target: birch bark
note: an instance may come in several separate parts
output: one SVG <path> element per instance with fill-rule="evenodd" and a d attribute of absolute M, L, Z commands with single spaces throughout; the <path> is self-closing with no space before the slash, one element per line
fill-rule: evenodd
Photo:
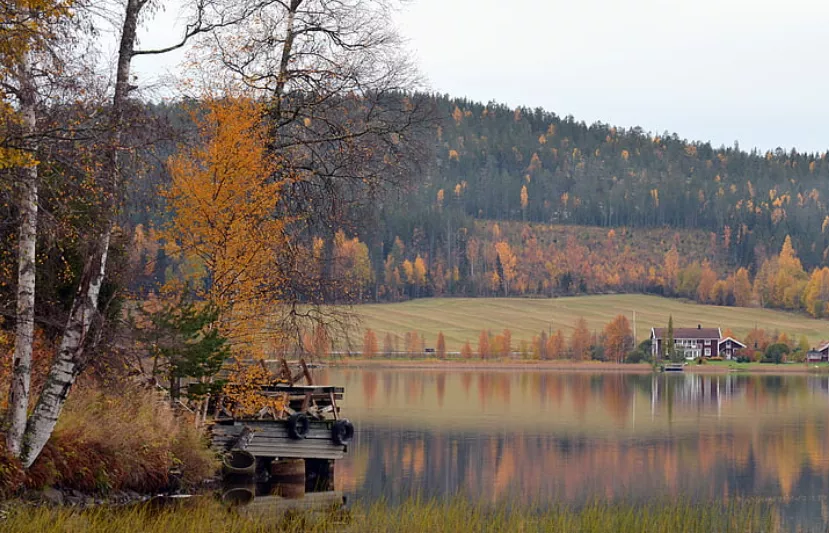
<path fill-rule="evenodd" d="M 25 469 L 32 465 L 51 436 L 72 386 L 85 365 L 84 351 L 86 338 L 98 309 L 98 298 L 106 273 L 106 266 L 112 232 L 114 228 L 117 208 L 116 198 L 119 185 L 119 173 L 118 154 L 121 143 L 124 113 L 128 95 L 131 61 L 134 55 L 139 14 L 149 0 L 127 0 L 119 48 L 108 150 L 108 169 L 109 181 L 106 185 L 105 213 L 108 219 L 103 230 L 86 263 L 59 348 L 57 358 L 50 370 L 34 411 L 29 419 L 23 439 L 23 445 L 20 457 Z"/>
<path fill-rule="evenodd" d="M 31 164 L 24 171 L 18 186 L 18 203 L 20 211 L 20 221 L 18 241 L 18 274 L 15 341 L 12 369 L 12 379 L 9 399 L 7 448 L 15 457 L 20 455 L 26 425 L 30 392 L 30 382 L 34 331 L 36 251 L 38 204 L 38 168 L 36 164 Z M 20 107 L 26 136 L 32 138 L 36 132 L 37 122 L 35 111 L 36 99 L 36 91 L 32 77 L 30 59 L 27 55 L 22 62 L 20 76 Z"/>

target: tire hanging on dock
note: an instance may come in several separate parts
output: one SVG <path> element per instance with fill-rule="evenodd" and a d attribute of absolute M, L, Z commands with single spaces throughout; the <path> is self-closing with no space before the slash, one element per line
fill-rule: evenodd
<path fill-rule="evenodd" d="M 341 419 L 335 421 L 332 427 L 332 440 L 339 445 L 347 445 L 353 439 L 354 433 L 354 425 L 347 419 Z"/>
<path fill-rule="evenodd" d="M 294 439 L 306 439 L 309 430 L 310 424 L 308 417 L 302 413 L 295 413 L 289 417 L 287 423 L 289 436 Z"/>

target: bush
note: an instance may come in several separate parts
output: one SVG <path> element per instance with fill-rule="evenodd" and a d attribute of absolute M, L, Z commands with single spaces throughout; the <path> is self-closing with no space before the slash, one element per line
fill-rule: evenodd
<path fill-rule="evenodd" d="M 194 484 L 214 474 L 217 466 L 215 456 L 208 448 L 202 432 L 193 426 L 192 421 L 177 417 L 166 403 L 159 400 L 154 392 L 135 387 L 120 388 L 117 394 L 109 394 L 92 387 L 77 387 L 72 393 L 52 437 L 27 474 L 26 486 L 33 488 L 52 486 L 74 489 L 84 492 L 106 492 L 114 490 L 133 490 L 139 492 L 157 492 L 169 486 L 171 469 L 180 471 L 184 483 Z"/>
<path fill-rule="evenodd" d="M 591 359 L 596 361 L 600 361 L 602 362 L 606 361 L 605 351 L 603 345 L 599 344 L 591 346 L 590 351 Z"/>
<path fill-rule="evenodd" d="M 628 353 L 625 358 L 624 362 L 628 364 L 635 364 L 643 362 L 650 362 L 650 354 L 641 350 L 642 349 L 637 349 Z"/>
<path fill-rule="evenodd" d="M 802 363 L 806 362 L 806 353 L 802 350 L 796 350 L 790 354 L 787 358 L 787 360 L 798 363 Z"/>
<path fill-rule="evenodd" d="M 790 353 L 790 348 L 785 343 L 776 343 L 768 346 L 762 360 L 763 363 L 770 363 L 779 364 L 785 361 L 785 356 Z"/>
<path fill-rule="evenodd" d="M 4 435 L 0 432 L 0 500 L 11 498 L 18 489 L 25 483 L 26 477 L 25 473 L 20 462 L 9 454 L 7 451 Z"/>

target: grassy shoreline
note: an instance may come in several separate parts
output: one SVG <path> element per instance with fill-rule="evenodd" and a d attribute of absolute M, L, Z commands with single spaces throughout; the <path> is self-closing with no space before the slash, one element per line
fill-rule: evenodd
<path fill-rule="evenodd" d="M 444 369 L 482 370 L 516 370 L 578 372 L 599 372 L 644 374 L 654 372 L 650 363 L 629 364 L 593 361 L 573 361 L 565 360 L 551 361 L 491 359 L 487 360 L 439 359 L 395 359 L 378 357 L 376 358 L 346 358 L 323 362 L 327 366 L 338 368 L 411 369 L 439 370 Z M 776 375 L 804 375 L 829 373 L 829 364 L 818 365 L 801 363 L 784 364 L 738 363 L 731 361 L 709 361 L 702 365 L 690 364 L 685 367 L 686 372 L 704 374 L 742 373 Z"/>
<path fill-rule="evenodd" d="M 570 532 L 595 533 L 611 531 L 620 533 L 657 532 L 687 533 L 732 532 L 772 533 L 782 530 L 774 508 L 765 504 L 747 501 L 700 503 L 685 503 L 667 500 L 643 505 L 623 503 L 590 503 L 582 507 L 558 506 L 542 507 L 502 504 L 489 506 L 457 497 L 446 500 L 412 498 L 394 506 L 381 502 L 366 506 L 358 504 L 348 511 L 306 512 L 285 515 L 251 507 L 228 508 L 210 499 L 158 510 L 146 505 L 117 509 L 104 507 L 82 510 L 23 507 L 12 508 L 4 519 L 0 518 L 0 528 L 21 533 L 32 533 L 50 530 L 67 532 L 114 533 L 139 531 L 149 533 L 174 531 L 247 533 L 273 531 L 312 533 L 331 532 L 393 532 L 397 533 L 446 532 Z"/>

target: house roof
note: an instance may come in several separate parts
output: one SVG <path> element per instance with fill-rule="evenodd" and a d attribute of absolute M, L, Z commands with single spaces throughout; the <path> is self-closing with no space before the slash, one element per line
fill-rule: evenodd
<path fill-rule="evenodd" d="M 675 340 L 678 339 L 720 339 L 721 335 L 720 328 L 704 328 L 698 327 L 696 328 L 674 328 L 673 335 Z M 652 334 L 654 338 L 663 338 L 666 336 L 667 328 L 652 328 Z"/>
<path fill-rule="evenodd" d="M 737 344 L 743 348 L 747 348 L 745 344 L 737 340 L 732 337 L 721 338 L 718 344 L 721 344 L 729 340 L 736 344 Z"/>
<path fill-rule="evenodd" d="M 818 345 L 818 346 L 815 350 L 819 352 L 822 351 L 824 351 L 828 346 L 829 348 L 829 341 L 821 341 Z"/>

